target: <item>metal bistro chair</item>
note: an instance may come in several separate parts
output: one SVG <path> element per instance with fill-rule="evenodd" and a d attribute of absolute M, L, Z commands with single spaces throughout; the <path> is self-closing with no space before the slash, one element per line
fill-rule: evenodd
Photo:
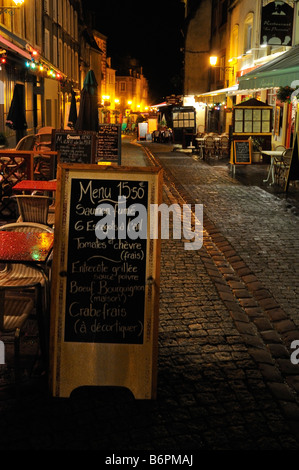
<path fill-rule="evenodd" d="M 219 158 L 224 158 L 228 156 L 229 152 L 229 140 L 227 136 L 223 136 L 220 138 L 219 151 Z"/>
<path fill-rule="evenodd" d="M 49 207 L 52 199 L 48 196 L 36 195 L 25 195 L 14 195 L 14 197 L 17 201 L 20 216 L 17 220 L 17 222 L 32 222 L 41 224 L 45 225 L 49 225 Z"/>
<path fill-rule="evenodd" d="M 40 326 L 40 331 L 47 331 L 48 326 L 49 298 L 49 289 L 51 273 L 51 269 L 49 265 L 43 268 L 37 264 L 31 267 L 21 263 L 4 263 L 0 265 L 0 288 L 5 289 L 16 289 L 20 292 L 28 292 L 34 300 L 36 309 L 38 322 Z M 47 232 L 54 233 L 53 229 L 42 224 L 19 222 L 2 225 L 0 228 L 1 231 L 17 231 L 29 233 L 32 232 Z M 40 338 L 41 347 L 44 358 L 47 354 L 45 350 L 46 346 L 44 342 L 45 338 Z"/>
<path fill-rule="evenodd" d="M 274 159 L 274 183 L 278 185 L 279 186 L 284 187 L 285 185 L 286 180 L 291 161 L 293 148 L 292 150 L 292 148 L 285 150 L 282 156 L 279 157 L 275 156 Z"/>
<path fill-rule="evenodd" d="M 215 152 L 215 148 L 214 141 L 213 137 L 209 136 L 207 136 L 204 141 L 204 151 L 205 159 L 208 159 L 214 156 Z"/>
<path fill-rule="evenodd" d="M 18 294 L 15 288 L 9 289 L 4 289 L 0 287 L 0 328 L 1 338 L 5 344 L 12 341 L 11 338 L 12 332 L 14 335 L 13 339 L 14 345 L 14 368 L 16 389 L 18 395 L 19 391 L 18 389 L 20 382 L 20 342 L 22 330 L 28 319 L 32 314 L 34 309 L 34 302 L 30 297 Z"/>

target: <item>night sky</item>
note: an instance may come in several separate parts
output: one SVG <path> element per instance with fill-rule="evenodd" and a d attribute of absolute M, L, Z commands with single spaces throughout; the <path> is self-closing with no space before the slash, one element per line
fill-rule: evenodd
<path fill-rule="evenodd" d="M 151 104 L 156 104 L 163 101 L 165 97 L 173 93 L 182 94 L 183 56 L 179 49 L 183 47 L 182 27 L 184 19 L 184 7 L 180 0 L 153 0 L 149 2 L 143 2 L 136 0 L 128 0 L 124 2 L 117 0 L 102 0 L 97 2 L 93 0 L 82 0 L 82 4 L 90 10 L 96 12 L 92 16 L 94 23 L 93 27 L 107 37 L 108 56 L 112 57 L 112 67 L 117 69 L 117 65 L 123 57 L 128 56 L 137 59 L 143 68 L 143 72 L 149 83 Z"/>

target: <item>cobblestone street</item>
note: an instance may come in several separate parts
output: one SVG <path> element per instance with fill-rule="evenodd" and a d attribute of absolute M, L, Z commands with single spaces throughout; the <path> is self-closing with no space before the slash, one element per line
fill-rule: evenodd
<path fill-rule="evenodd" d="M 290 360 L 292 340 L 299 339 L 299 314 L 297 305 L 299 289 L 299 238 L 299 218 L 283 199 L 255 185 L 245 185 L 230 175 L 227 164 L 211 165 L 183 153 L 172 151 L 172 146 L 147 143 L 133 145 L 125 137 L 122 149 L 122 164 L 135 166 L 161 164 L 165 170 L 163 192 L 163 203 L 202 203 L 204 211 L 204 243 L 199 251 L 184 250 L 184 240 L 162 240 L 158 378 L 157 399 L 150 401 L 136 400 L 124 390 L 86 389 L 74 391 L 70 399 L 54 399 L 49 396 L 43 375 L 24 382 L 22 399 L 16 404 L 11 387 L 0 388 L 0 448 L 8 450 L 97 450 L 107 454 L 119 451 L 133 456 L 140 451 L 180 454 L 184 452 L 199 454 L 204 451 L 299 450 L 299 365 L 293 365 Z"/>

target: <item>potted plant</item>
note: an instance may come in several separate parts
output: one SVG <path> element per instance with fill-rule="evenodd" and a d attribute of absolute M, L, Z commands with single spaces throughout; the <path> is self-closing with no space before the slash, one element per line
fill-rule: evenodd
<path fill-rule="evenodd" d="M 260 139 L 256 137 L 250 137 L 252 148 L 252 162 L 256 163 L 261 161 L 262 142 L 261 139 Z"/>

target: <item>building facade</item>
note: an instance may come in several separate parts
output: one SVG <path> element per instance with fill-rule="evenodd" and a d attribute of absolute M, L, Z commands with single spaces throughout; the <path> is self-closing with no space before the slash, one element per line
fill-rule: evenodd
<path fill-rule="evenodd" d="M 14 146 L 22 135 L 36 133 L 40 127 L 49 126 L 57 128 L 64 127 L 72 89 L 78 89 L 80 80 L 79 71 L 79 30 L 78 25 L 81 14 L 81 2 L 74 0 L 26 0 L 19 7 L 10 11 L 5 8 L 1 10 L 0 19 L 0 43 L 3 61 L 1 65 L 0 78 L 0 96 L 2 109 L 0 127 L 0 132 L 6 134 L 9 146 Z M 12 102 L 14 90 L 17 84 L 22 96 L 21 100 L 26 119 L 26 129 L 12 129 L 6 126 L 6 120 Z M 8 4 L 0 0 L 0 8 Z"/>
<path fill-rule="evenodd" d="M 144 112 L 148 110 L 148 82 L 143 73 L 142 68 L 135 59 L 129 58 L 124 63 L 116 72 L 116 98 L 118 101 L 118 107 L 123 117 Z"/>
<path fill-rule="evenodd" d="M 287 0 L 283 1 L 269 0 L 215 0 L 211 2 L 203 0 L 200 3 L 186 0 L 185 79 L 184 95 L 186 103 L 195 105 L 197 112 L 197 125 L 202 129 L 219 132 L 228 131 L 232 121 L 232 107 L 249 98 L 255 98 L 272 106 L 274 112 L 277 105 L 286 109 L 286 104 L 281 103 L 277 98 L 277 92 L 279 88 L 279 81 L 273 81 L 273 86 L 260 84 L 254 87 L 248 88 L 244 85 L 244 77 L 286 53 L 298 43 L 297 10 L 297 1 Z M 275 144 L 287 144 L 284 131 L 276 129 Z M 209 61 L 210 57 L 214 59 L 213 65 Z"/>

